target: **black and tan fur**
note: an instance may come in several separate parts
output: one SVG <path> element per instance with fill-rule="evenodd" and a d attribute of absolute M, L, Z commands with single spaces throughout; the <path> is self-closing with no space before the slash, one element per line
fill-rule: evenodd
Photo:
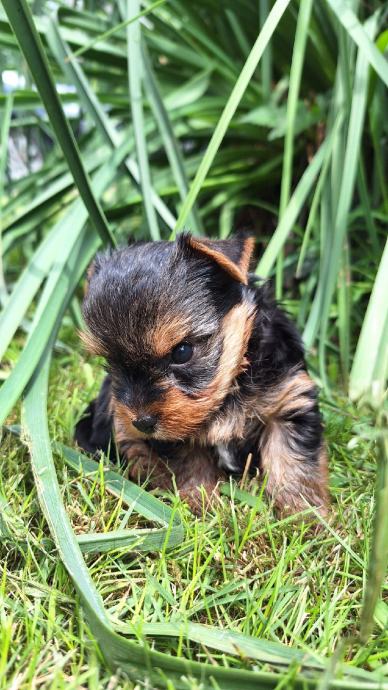
<path fill-rule="evenodd" d="M 248 272 L 253 246 L 253 238 L 240 236 L 223 242 L 199 239 L 183 233 L 175 242 L 137 243 L 109 254 L 98 256 L 89 274 L 89 285 L 84 303 L 84 314 L 87 330 L 82 336 L 88 348 L 106 359 L 108 373 L 99 395 L 77 426 L 76 439 L 81 447 L 91 452 L 109 449 L 113 432 L 120 454 L 128 463 L 130 476 L 139 482 L 147 478 L 152 486 L 171 487 L 174 480 L 181 494 L 195 507 L 201 484 L 210 495 L 226 472 L 242 473 L 249 455 L 252 459 L 251 468 L 266 474 L 266 489 L 281 512 L 299 512 L 310 504 L 325 513 L 327 504 L 327 463 L 315 386 L 307 374 L 301 340 L 292 323 L 270 296 L 267 287 L 260 285 Z M 174 363 L 172 353 L 183 342 L 193 347 L 191 360 L 183 364 Z M 154 419 L 155 429 L 147 435 L 137 430 L 132 423 L 145 417 Z"/>

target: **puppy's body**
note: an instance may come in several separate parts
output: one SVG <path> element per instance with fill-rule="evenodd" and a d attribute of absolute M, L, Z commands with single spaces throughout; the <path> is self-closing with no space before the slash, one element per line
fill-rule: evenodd
<path fill-rule="evenodd" d="M 327 466 L 315 388 L 306 371 L 301 341 L 292 323 L 269 296 L 267 289 L 248 277 L 248 265 L 253 246 L 251 238 L 212 242 L 181 235 L 176 242 L 141 243 L 98 258 L 92 269 L 84 309 L 88 332 L 83 336 L 90 350 L 105 357 L 109 373 L 87 416 L 77 426 L 76 439 L 88 451 L 107 450 L 113 432 L 121 455 L 128 461 L 131 476 L 141 481 L 148 477 L 152 485 L 164 488 L 171 486 L 173 475 L 179 491 L 194 504 L 201 484 L 210 493 L 226 472 L 242 473 L 249 455 L 252 469 L 258 468 L 267 474 L 266 488 L 280 510 L 290 512 L 306 509 L 307 502 L 324 511 L 327 500 Z"/>

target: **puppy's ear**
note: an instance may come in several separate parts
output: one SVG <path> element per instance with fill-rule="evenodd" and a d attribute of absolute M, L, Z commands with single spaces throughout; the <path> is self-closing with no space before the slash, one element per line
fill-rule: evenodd
<path fill-rule="evenodd" d="M 84 297 L 86 297 L 88 293 L 89 289 L 90 283 L 94 275 L 97 275 L 105 259 L 105 255 L 100 253 L 96 255 L 93 261 L 89 266 L 86 273 L 86 280 L 84 286 Z"/>
<path fill-rule="evenodd" d="M 248 282 L 248 271 L 254 248 L 254 237 L 244 234 L 240 234 L 230 239 L 224 240 L 211 240 L 204 238 L 195 238 L 188 233 L 181 235 L 178 241 L 193 251 L 209 258 L 230 275 L 235 280 L 246 285 Z"/>

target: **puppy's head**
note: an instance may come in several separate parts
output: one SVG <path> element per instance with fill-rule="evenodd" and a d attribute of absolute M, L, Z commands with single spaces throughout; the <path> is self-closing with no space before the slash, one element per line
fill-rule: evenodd
<path fill-rule="evenodd" d="M 245 354 L 252 327 L 254 309 L 250 291 L 247 287 L 248 268 L 253 248 L 253 238 L 240 236 L 230 240 L 214 241 L 198 239 L 184 233 L 174 242 L 137 243 L 109 254 L 99 255 L 89 272 L 89 285 L 84 303 L 84 316 L 88 330 L 82 337 L 89 350 L 105 357 L 112 380 L 114 414 L 122 429 L 139 432 L 163 440 L 183 440 L 205 427 L 231 389 L 234 379 L 246 364 Z"/>

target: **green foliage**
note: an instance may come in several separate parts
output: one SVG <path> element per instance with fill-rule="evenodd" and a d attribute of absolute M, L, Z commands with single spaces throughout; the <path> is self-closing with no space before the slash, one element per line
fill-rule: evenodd
<path fill-rule="evenodd" d="M 376 0 L 370 3 L 265 1 L 215 2 L 117 2 L 108 13 L 103 2 L 84 2 L 84 9 L 59 4 L 56 18 L 50 3 L 4 0 L 0 18 L 0 48 L 9 66 L 27 74 L 27 87 L 0 96 L 2 114 L 0 160 L 0 299 L 0 353 L 5 356 L 0 395 L 0 419 L 3 423 L 25 391 L 23 427 L 30 451 L 38 496 L 56 546 L 80 596 L 91 629 L 107 661 L 136 681 L 147 676 L 160 687 L 198 687 L 200 682 L 223 688 L 262 687 L 388 687 L 375 665 L 384 663 L 384 632 L 370 640 L 373 620 L 384 628 L 388 611 L 380 598 L 388 554 L 386 413 L 383 407 L 388 366 L 388 285 L 386 229 L 388 219 L 387 160 L 388 111 L 385 8 Z M 232 502 L 232 514 L 222 505 L 212 521 L 188 526 L 178 512 L 123 479 L 72 455 L 71 449 L 53 446 L 81 476 L 78 482 L 83 512 L 94 507 L 93 492 L 115 491 L 118 507 L 100 533 L 75 534 L 63 505 L 53 463 L 46 403 L 51 352 L 74 347 L 57 339 L 68 308 L 79 326 L 78 284 L 101 242 L 124 242 L 126 237 L 167 239 L 188 223 L 193 232 L 225 237 L 236 227 L 249 225 L 258 239 L 258 274 L 276 280 L 276 289 L 302 330 L 316 374 L 329 400 L 340 386 L 346 394 L 370 407 L 358 435 L 367 456 L 376 440 L 379 448 L 374 528 L 362 624 L 363 642 L 346 665 L 341 659 L 349 647 L 339 642 L 351 618 L 351 634 L 357 635 L 362 580 L 367 569 L 366 540 L 371 515 L 348 539 L 329 523 L 323 526 L 325 536 L 315 537 L 316 563 L 324 564 L 324 550 L 341 549 L 342 592 L 358 582 L 356 611 L 344 593 L 344 616 L 336 619 L 333 600 L 314 609 L 284 585 L 286 567 L 294 573 L 308 562 L 304 527 L 287 534 L 290 541 L 281 545 L 279 533 L 288 523 L 272 523 L 261 499 L 242 488 L 224 487 Z M 103 567 L 115 562 L 110 550 L 122 554 L 124 546 L 141 552 L 160 551 L 160 570 L 143 583 L 154 595 L 143 594 L 127 611 L 132 623 L 123 623 L 96 588 L 82 554 L 104 553 Z M 241 558 L 245 548 L 267 535 L 277 564 L 272 563 L 262 593 L 244 591 L 246 623 L 237 603 L 241 593 L 226 576 L 225 563 Z M 199 560 L 177 610 L 166 573 L 168 549 L 184 568 L 191 549 Z M 22 559 L 32 546 L 7 508 L 7 492 L 0 486 L 1 528 L 11 561 L 14 547 Z M 28 173 L 16 181 L 6 170 L 8 137 L 26 136 Z M 7 613 L 1 635 L 0 676 L 6 665 L 13 615 Z M 148 519 L 152 525 L 127 527 L 120 506 Z M 210 586 L 205 571 L 217 553 L 224 575 Z M 229 556 L 220 527 L 226 519 L 233 532 L 234 550 Z M 357 500 L 368 501 L 360 486 L 347 496 L 357 523 Z M 43 165 L 32 171 L 31 144 L 43 154 Z M 216 651 L 198 664 L 195 643 Z M 297 603 L 314 622 L 310 628 L 298 623 Z M 54 84 L 73 84 L 76 91 L 59 98 Z M 80 107 L 80 115 L 66 118 L 62 107 L 70 103 Z M 54 596 L 61 602 L 61 573 L 56 564 Z M 189 621 L 195 597 L 205 618 Z M 365 538 L 362 555 L 351 543 L 362 529 Z M 341 457 L 352 479 L 350 448 Z M 165 641 L 154 649 L 146 643 L 144 635 Z M 326 642 L 318 647 L 313 640 L 322 630 Z M 50 598 L 47 617 L 52 627 L 53 602 Z M 143 604 L 153 614 L 138 618 Z M 341 429 L 330 435 L 334 450 Z M 92 500 L 82 482 L 93 483 Z M 50 557 L 53 543 L 42 542 Z M 20 59 L 19 45 L 31 73 Z M 131 566 L 123 569 L 132 582 Z M 90 687 L 100 687 L 89 674 Z M 282 624 L 274 623 L 278 609 Z M 27 506 L 33 494 L 25 491 Z M 325 657 L 336 651 L 331 663 Z"/>

